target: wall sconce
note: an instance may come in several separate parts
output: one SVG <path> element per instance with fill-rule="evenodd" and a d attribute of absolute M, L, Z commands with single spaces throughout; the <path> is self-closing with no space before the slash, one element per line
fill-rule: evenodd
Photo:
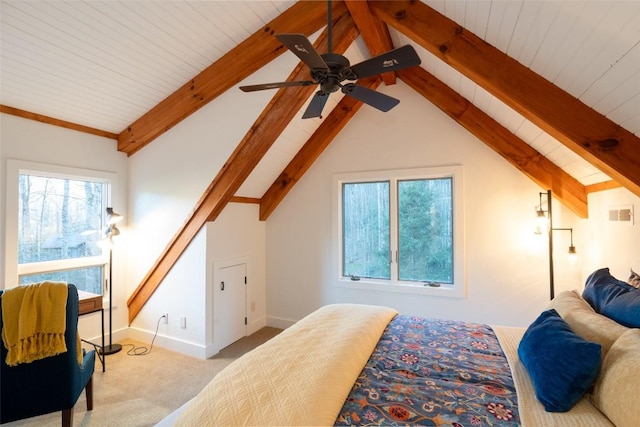
<path fill-rule="evenodd" d="M 552 194 L 551 190 L 546 190 L 548 191 L 539 193 L 540 203 L 536 212 L 537 217 L 536 234 L 542 234 L 546 228 L 548 234 L 549 258 L 549 272 L 550 294 L 550 299 L 554 299 L 554 273 L 553 250 L 553 235 L 554 231 L 570 231 L 570 245 L 568 249 L 568 253 L 571 260 L 575 260 L 577 253 L 576 248 L 573 243 L 573 228 L 553 228 L 552 203 Z M 543 195 L 546 199 L 546 211 L 543 207 Z"/>

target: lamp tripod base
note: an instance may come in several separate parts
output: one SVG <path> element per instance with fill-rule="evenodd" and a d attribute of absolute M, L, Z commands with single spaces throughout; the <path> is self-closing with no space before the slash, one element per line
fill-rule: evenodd
<path fill-rule="evenodd" d="M 105 348 L 98 349 L 98 353 L 102 355 L 109 355 L 117 353 L 122 350 L 122 346 L 119 344 L 110 344 L 110 345 L 103 347 Z"/>

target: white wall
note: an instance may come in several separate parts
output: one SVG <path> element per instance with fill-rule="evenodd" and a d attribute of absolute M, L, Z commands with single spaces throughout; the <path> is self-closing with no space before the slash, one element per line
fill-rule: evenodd
<path fill-rule="evenodd" d="M 114 297 L 113 318 L 114 343 L 129 336 L 149 343 L 158 329 L 156 344 L 199 357 L 209 356 L 212 343 L 209 285 L 212 278 L 209 269 L 214 260 L 243 256 L 250 260 L 250 275 L 254 277 L 249 288 L 250 301 L 255 302 L 255 310 L 249 313 L 249 333 L 264 326 L 266 315 L 264 289 L 264 223 L 258 221 L 258 206 L 231 204 L 214 222 L 200 232 L 128 329 L 127 299 L 191 212 L 195 204 L 249 127 L 251 118 L 257 117 L 260 107 L 259 102 L 249 108 L 236 102 L 227 104 L 223 94 L 221 104 L 204 108 L 131 157 L 117 151 L 115 141 L 1 113 L 0 178 L 0 247 L 4 255 L 5 240 L 6 198 L 5 178 L 7 158 L 113 172 L 118 174 L 118 184 L 113 190 L 113 208 L 126 217 L 119 227 L 121 234 L 113 253 L 114 265 Z M 82 316 L 80 330 L 83 337 L 96 338 L 100 335 L 99 314 Z M 169 312 L 169 323 L 158 323 L 159 317 L 165 312 Z M 0 256 L 0 277 L 4 277 L 5 256 Z M 187 329 L 181 329 L 179 321 L 182 316 L 187 317 Z M 237 118 L 241 118 L 237 126 L 230 125 Z M 104 320 L 108 328 L 108 314 Z"/>
<path fill-rule="evenodd" d="M 385 114 L 364 106 L 265 223 L 257 222 L 257 205 L 229 204 L 217 220 L 200 232 L 129 329 L 126 301 L 193 209 L 197 201 L 260 112 L 262 99 L 252 104 L 233 102 L 230 94 L 223 94 L 216 103 L 206 106 L 130 158 L 115 150 L 117 142 L 0 113 L 0 250 L 4 252 L 6 158 L 117 172 L 119 179 L 113 194 L 113 207 L 125 216 L 121 242 L 114 252 L 114 321 L 115 341 L 128 335 L 150 341 L 162 313 L 169 312 L 169 324 L 159 324 L 157 344 L 198 356 L 208 356 L 213 344 L 211 298 L 212 263 L 240 256 L 250 258 L 250 275 L 256 278 L 249 288 L 248 304 L 255 302 L 255 311 L 249 311 L 249 333 L 266 324 L 285 327 L 324 304 L 339 302 L 357 302 L 389 305 L 404 313 L 509 325 L 527 325 L 548 304 L 548 262 L 545 239 L 534 239 L 531 231 L 539 192 L 543 190 L 462 128 L 400 82 L 395 86 L 381 89 L 402 100 L 399 106 Z M 332 177 L 333 173 L 446 165 L 463 164 L 465 177 L 465 235 L 467 299 L 455 299 L 352 290 L 338 287 L 332 251 Z M 556 292 L 582 287 L 586 276 L 596 268 L 607 266 L 620 278 L 627 278 L 629 266 L 640 270 L 640 235 L 637 212 L 635 226 L 625 228 L 603 221 L 603 216 L 609 206 L 632 204 L 639 210 L 640 199 L 622 188 L 589 195 L 590 220 L 582 220 L 554 200 L 555 226 L 575 227 L 574 239 L 581 258 L 578 266 L 567 264 L 562 254 L 569 238 L 560 233 L 556 238 Z M 81 320 L 82 336 L 96 337 L 99 332 L 98 322 L 90 316 Z M 180 316 L 187 316 L 187 329 L 179 328 Z M 0 257 L 0 277 L 4 276 L 4 257 Z"/>
<path fill-rule="evenodd" d="M 640 198 L 624 188 L 622 188 L 589 194 L 589 220 L 587 230 L 587 238 L 590 243 L 589 250 L 585 255 L 582 270 L 585 277 L 597 268 L 609 267 L 611 274 L 621 280 L 626 281 L 629 276 L 629 271 L 631 267 L 636 272 L 640 272 Z M 634 223 L 616 222 L 608 221 L 608 212 L 610 208 L 621 208 L 631 206 L 634 211 Z"/>
<path fill-rule="evenodd" d="M 213 290 L 214 264 L 234 260 L 240 260 L 247 265 L 247 305 L 246 310 L 248 321 L 247 334 L 253 333 L 266 325 L 265 290 L 265 223 L 258 220 L 258 205 L 230 203 L 215 221 L 207 223 L 187 249 L 131 325 L 129 335 L 144 342 L 150 342 L 157 330 L 155 343 L 160 346 L 201 358 L 211 357 L 221 349 L 214 333 Z M 167 312 L 169 319 L 166 325 L 158 320 Z M 181 327 L 180 320 L 183 316 L 186 320 L 186 328 Z"/>
<path fill-rule="evenodd" d="M 0 181 L 0 240 L 0 277 L 5 277 L 5 259 L 6 187 L 5 189 L 7 159 L 12 159 L 117 173 L 118 180 L 112 189 L 112 204 L 117 212 L 126 212 L 128 172 L 126 155 L 116 150 L 116 141 L 109 139 L 29 120 L 6 114 L 0 114 Z M 124 260 L 118 252 L 114 252 L 114 312 L 113 327 L 114 331 L 126 327 L 126 301 L 128 294 L 124 286 Z M 93 338 L 100 335 L 100 314 L 92 314 L 80 318 L 80 332 L 83 337 Z M 120 228 L 123 232 L 127 227 L 126 217 Z M 105 313 L 105 324 L 108 324 L 108 314 Z M 5 282 L 0 287 L 10 286 Z M 17 242 L 8 242 L 13 244 L 17 246 Z"/>
<path fill-rule="evenodd" d="M 200 198 L 259 114 L 264 105 L 264 97 L 249 99 L 243 104 L 232 100 L 238 89 L 234 88 L 198 111 L 130 157 L 129 222 L 132 228 L 129 241 L 128 293 L 131 294 L 190 215 Z M 138 336 L 148 341 L 156 330 L 157 320 L 164 312 L 169 311 L 169 324 L 160 324 L 158 335 L 160 345 L 202 357 L 208 356 L 212 345 L 210 330 L 211 323 L 209 305 L 211 301 L 207 284 L 211 279 L 209 270 L 211 260 L 235 256 L 240 253 L 264 258 L 264 242 L 255 247 L 262 245 L 261 254 L 254 253 L 254 246 L 237 248 L 225 240 L 213 239 L 202 229 L 200 235 L 188 248 L 131 325 Z M 222 224 L 230 230 L 252 229 L 257 221 L 257 211 L 248 225 L 243 222 L 247 216 L 241 208 L 242 214 L 236 217 L 226 215 L 227 207 L 214 224 Z M 182 315 L 187 316 L 187 329 L 180 329 L 179 320 Z M 264 316 L 264 302 L 259 311 Z"/>
<path fill-rule="evenodd" d="M 327 303 L 352 302 L 389 305 L 404 313 L 507 325 L 528 325 L 549 302 L 547 242 L 535 243 L 532 231 L 536 207 L 541 189 L 502 158 L 433 106 L 400 82 L 394 86 L 381 90 L 401 100 L 399 106 L 386 114 L 364 106 L 298 183 L 267 221 L 267 311 L 269 324 L 285 326 Z M 464 166 L 464 199 L 467 299 L 460 299 L 347 289 L 338 286 L 336 260 L 332 250 L 332 174 L 360 171 L 424 167 L 459 164 Z M 580 284 L 580 270 L 559 269 L 563 285 L 577 288 Z M 557 220 L 576 225 L 580 222 L 573 213 L 554 202 L 554 210 Z"/>

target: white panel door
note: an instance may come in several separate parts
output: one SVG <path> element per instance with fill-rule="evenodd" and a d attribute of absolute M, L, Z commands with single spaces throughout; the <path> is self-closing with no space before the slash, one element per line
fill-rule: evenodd
<path fill-rule="evenodd" d="M 215 271 L 214 294 L 214 340 L 216 348 L 221 349 L 246 336 L 246 285 L 245 281 L 246 273 L 246 264 L 238 264 L 222 267 Z"/>

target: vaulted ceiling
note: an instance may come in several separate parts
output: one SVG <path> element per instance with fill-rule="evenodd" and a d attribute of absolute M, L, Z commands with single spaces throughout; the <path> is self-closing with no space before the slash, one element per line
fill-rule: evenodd
<path fill-rule="evenodd" d="M 402 81 L 438 107 L 540 185 L 553 190 L 557 198 L 581 217 L 587 216 L 587 192 L 621 185 L 640 196 L 640 1 L 509 1 L 495 0 L 423 1 L 333 1 L 333 52 L 346 53 L 352 64 L 404 44 L 413 44 L 423 61 L 420 66 L 357 82 L 371 88 Z M 239 91 L 234 102 L 245 102 L 251 94 L 241 94 L 237 85 L 309 78 L 308 69 L 274 38 L 275 33 L 302 33 L 310 37 L 319 52 L 327 52 L 327 2 L 311 1 L 114 2 L 108 1 L 1 1 L 1 111 L 116 139 L 118 150 L 132 155 L 225 91 Z M 354 98 L 332 94 L 322 119 L 302 120 L 300 114 L 316 87 L 308 86 L 278 90 L 202 196 L 187 223 L 177 233 L 128 302 L 132 320 L 206 220 L 214 220 L 230 200 L 260 203 L 260 219 L 266 218 L 361 106 Z M 299 152 L 276 149 L 281 144 L 293 144 Z M 288 165 L 279 170 L 265 170 L 266 164 Z M 276 74 L 288 68 L 292 74 Z"/>

